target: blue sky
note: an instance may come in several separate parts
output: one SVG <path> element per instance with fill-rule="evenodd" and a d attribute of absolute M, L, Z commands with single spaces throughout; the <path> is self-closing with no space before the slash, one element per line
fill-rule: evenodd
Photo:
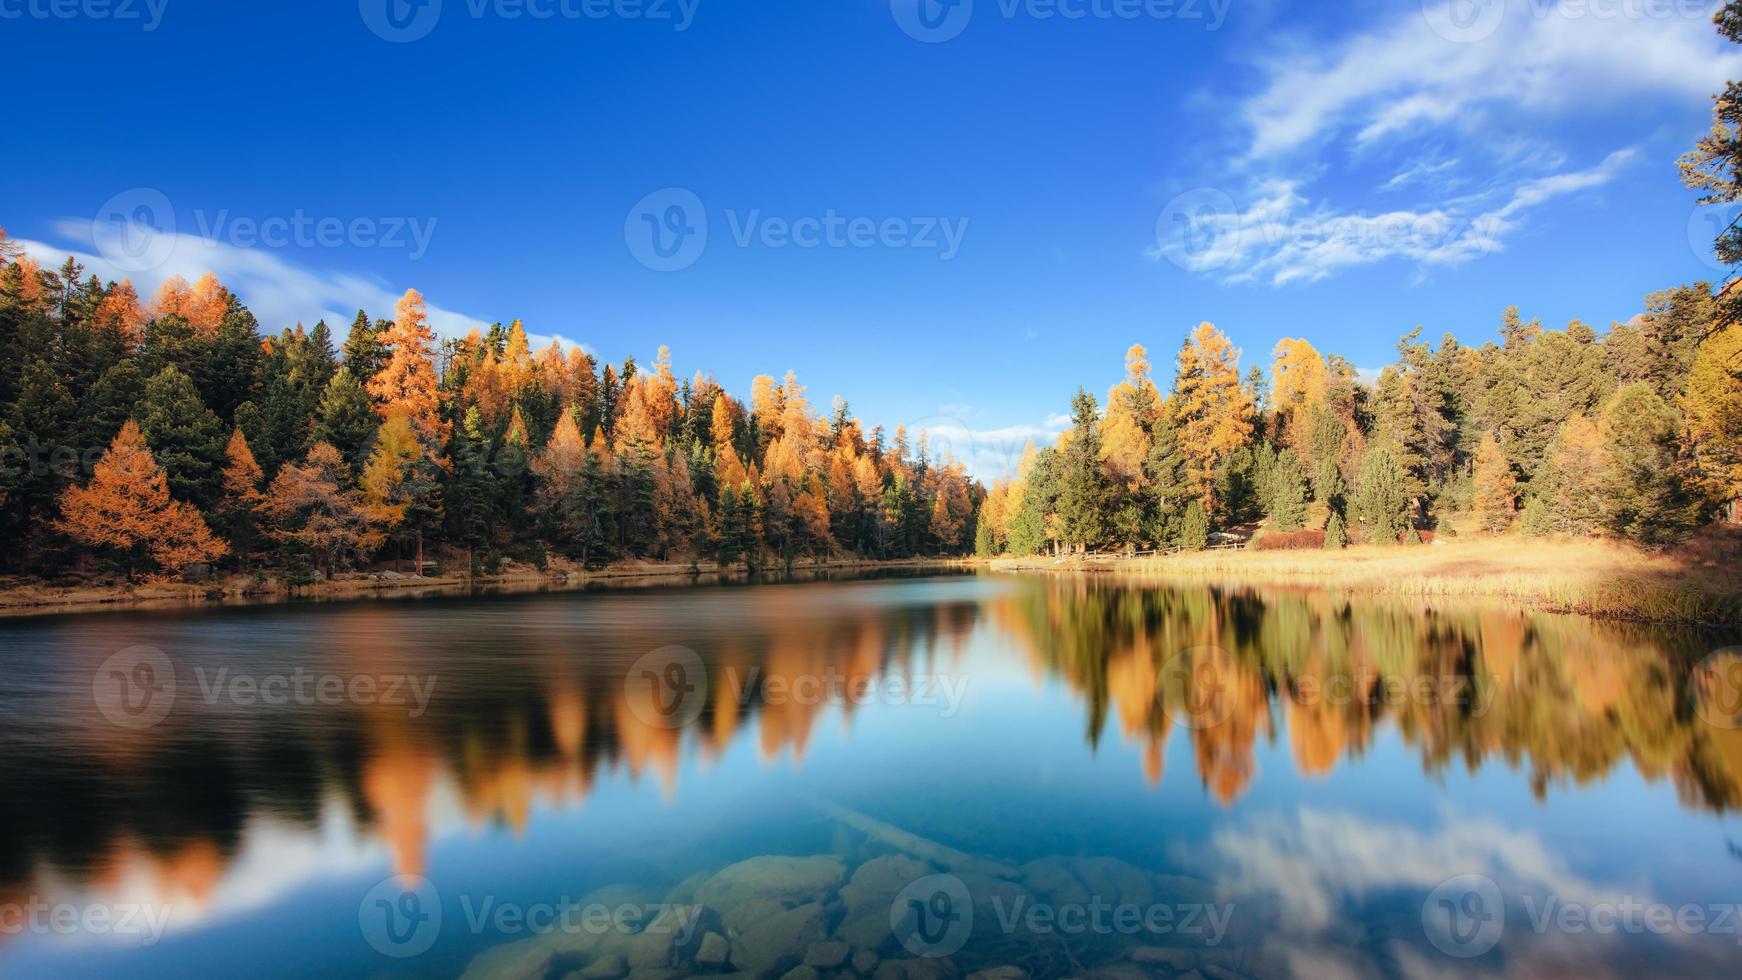
<path fill-rule="evenodd" d="M 1698 246 L 1711 222 L 1677 181 L 1673 161 L 1710 123 L 1710 94 L 1742 71 L 1742 51 L 1715 36 L 1708 2 L 1637 0 L 1296 3 L 1250 0 L 802 0 L 396 0 L 278 5 L 182 0 L 0 0 L 13 100 L 2 224 L 40 256 L 87 255 L 93 271 L 151 288 L 166 274 L 214 269 L 273 328 L 366 309 L 383 316 L 406 286 L 421 289 L 446 330 L 511 318 L 616 360 L 670 345 L 681 374 L 705 368 L 742 395 L 754 374 L 796 371 L 820 410 L 839 392 L 867 422 L 932 428 L 988 477 L 1024 437 L 1054 429 L 1078 383 L 1100 394 L 1119 377 L 1126 346 L 1144 342 L 1165 377 L 1182 336 L 1201 320 L 1217 323 L 1259 364 L 1281 336 L 1302 336 L 1369 369 L 1392 360 L 1397 337 L 1415 326 L 1481 343 L 1510 303 L 1556 327 L 1577 316 L 1600 327 L 1636 314 L 1647 291 L 1722 274 Z M 135 215 L 157 238 L 114 222 Z"/>

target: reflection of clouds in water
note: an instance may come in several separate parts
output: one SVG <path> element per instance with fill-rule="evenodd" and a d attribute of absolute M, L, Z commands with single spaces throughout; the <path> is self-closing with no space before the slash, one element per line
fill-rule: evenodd
<path fill-rule="evenodd" d="M 1512 831 L 1490 819 L 1460 819 L 1448 814 L 1445 826 L 1432 832 L 1374 822 L 1352 815 L 1303 809 L 1294 823 L 1278 817 L 1259 819 L 1246 830 L 1223 829 L 1213 835 L 1210 849 L 1224 887 L 1232 893 L 1274 893 L 1282 898 L 1283 927 L 1293 932 L 1321 932 L 1336 924 L 1341 903 L 1386 889 L 1431 889 L 1450 877 L 1467 874 L 1482 874 L 1499 882 L 1511 905 L 1522 894 L 1558 896 L 1560 902 L 1592 904 L 1622 899 L 1622 893 L 1596 885 L 1570 872 L 1535 833 Z M 1642 890 L 1632 890 L 1634 898 L 1650 900 Z"/>

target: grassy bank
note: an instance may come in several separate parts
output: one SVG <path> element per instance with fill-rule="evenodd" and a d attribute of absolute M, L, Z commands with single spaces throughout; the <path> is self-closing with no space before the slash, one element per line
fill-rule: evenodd
<path fill-rule="evenodd" d="M 109 610 L 160 609 L 197 606 L 256 605 L 296 601 L 343 600 L 372 597 L 409 598 L 472 594 L 579 590 L 605 585 L 654 586 L 742 580 L 749 577 L 741 567 L 723 571 L 714 563 L 670 563 L 648 562 L 623 563 L 593 570 L 558 564 L 543 570 L 530 566 L 514 566 L 490 576 L 440 575 L 414 576 L 385 571 L 346 574 L 327 581 L 293 586 L 275 577 L 260 581 L 249 575 L 195 583 L 167 581 L 139 582 L 111 581 L 51 583 L 28 579 L 0 579 L 0 618 Z M 801 578 L 839 571 L 919 570 L 957 567 L 963 563 L 938 559 L 883 561 L 827 559 L 794 563 L 789 577 Z M 762 575 L 778 580 L 789 578 L 786 568 L 763 569 Z"/>
<path fill-rule="evenodd" d="M 1551 611 L 1644 622 L 1724 626 L 1742 625 L 1742 546 L 1736 533 L 1712 533 L 1669 553 L 1651 553 L 1618 543 L 1592 540 L 1542 541 L 1509 537 L 1444 539 L 1434 545 L 1290 551 L 1223 550 L 1144 558 L 1000 559 L 994 568 L 1113 572 L 1160 580 L 1296 586 L 1405 597 L 1495 599 Z"/>

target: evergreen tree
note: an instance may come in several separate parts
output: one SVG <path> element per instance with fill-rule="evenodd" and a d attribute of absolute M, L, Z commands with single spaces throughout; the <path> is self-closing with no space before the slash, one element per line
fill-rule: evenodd
<path fill-rule="evenodd" d="M 332 445 L 350 466 L 359 466 L 373 441 L 378 422 L 367 392 L 348 364 L 336 373 L 323 391 L 316 416 L 313 439 Z"/>
<path fill-rule="evenodd" d="M 1272 468 L 1269 482 L 1271 495 L 1269 509 L 1272 529 L 1281 532 L 1290 532 L 1302 529 L 1305 525 L 1306 511 L 1306 481 L 1298 458 L 1292 449 L 1285 449 L 1277 456 Z"/>
<path fill-rule="evenodd" d="M 1693 528 L 1698 510 L 1682 485 L 1676 442 L 1680 422 L 1674 410 L 1645 383 L 1634 383 L 1619 390 L 1605 406 L 1600 427 L 1604 465 L 1603 484 L 1605 525 L 1613 533 L 1646 544 L 1658 545 L 1674 541 Z"/>
<path fill-rule="evenodd" d="M 1186 551 L 1202 550 L 1207 547 L 1209 530 L 1209 521 L 1207 513 L 1201 500 L 1195 497 L 1187 503 L 1180 520 L 1178 536 L 1176 543 L 1179 548 Z"/>
<path fill-rule="evenodd" d="M 1388 446 L 1381 444 L 1371 447 L 1363 458 L 1352 500 L 1352 516 L 1362 526 L 1364 540 L 1370 543 L 1396 544 L 1406 531 L 1413 528 L 1410 518 L 1412 504 L 1408 479 L 1403 467 Z"/>
<path fill-rule="evenodd" d="M 1099 437 L 1097 432 L 1098 410 L 1094 397 L 1080 388 L 1073 402 L 1073 427 L 1060 453 L 1057 506 L 1062 539 L 1079 551 L 1094 548 L 1105 539 L 1109 531 L 1109 489 L 1102 473 Z"/>
<path fill-rule="evenodd" d="M 222 422 L 202 401 L 190 378 L 171 365 L 147 381 L 137 407 L 139 427 L 158 462 L 166 473 L 171 494 L 208 512 L 216 502 L 220 487 L 220 472 L 225 456 L 226 435 Z"/>
<path fill-rule="evenodd" d="M 380 336 L 388 322 L 372 323 L 364 311 L 359 309 L 342 349 L 343 365 L 359 383 L 364 385 L 375 376 L 386 362 L 387 352 Z"/>
<path fill-rule="evenodd" d="M 1328 550 L 1341 550 L 1347 546 L 1347 535 L 1345 523 L 1341 513 L 1333 511 L 1330 516 L 1325 532 L 1324 548 Z"/>

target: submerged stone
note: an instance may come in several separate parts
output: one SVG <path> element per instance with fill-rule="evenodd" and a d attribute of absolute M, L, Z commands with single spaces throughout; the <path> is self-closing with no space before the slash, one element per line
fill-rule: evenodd
<path fill-rule="evenodd" d="M 791 904 L 800 904 L 823 901 L 840 887 L 846 875 L 845 866 L 839 858 L 831 856 L 794 857 L 769 855 L 748 859 L 721 870 L 697 888 L 693 899 L 701 904 L 727 909 L 753 899 L 769 899 Z"/>

